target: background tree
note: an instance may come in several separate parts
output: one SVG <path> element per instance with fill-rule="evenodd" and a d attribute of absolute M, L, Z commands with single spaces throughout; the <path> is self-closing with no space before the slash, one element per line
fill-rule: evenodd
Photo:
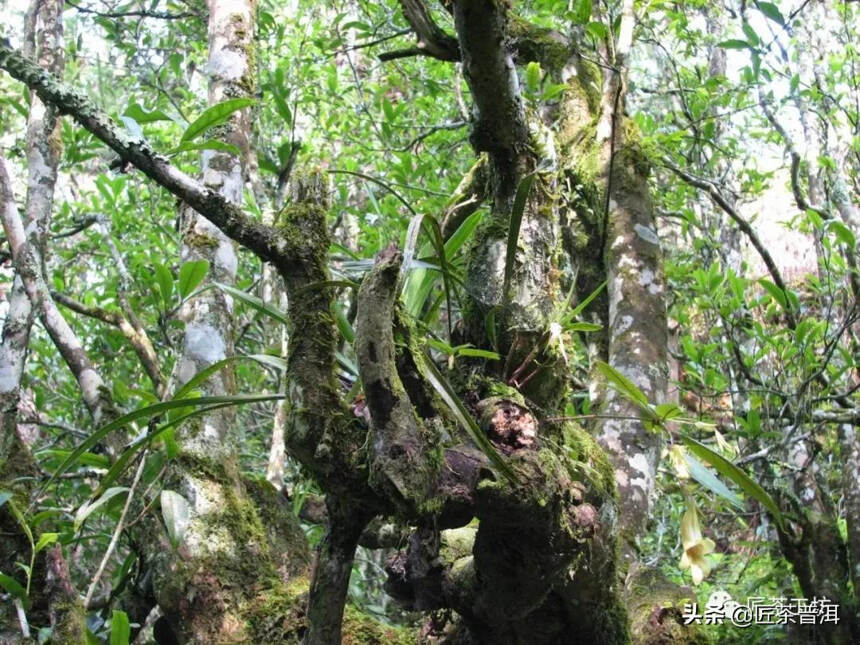
<path fill-rule="evenodd" d="M 847 643 L 857 638 L 857 471 L 857 156 L 856 9 L 849 4 L 739 5 L 460 1 L 448 3 L 213 3 L 206 5 L 71 5 L 65 13 L 66 71 L 55 65 L 59 7 L 37 1 L 30 12 L 35 52 L 0 43 L 6 157 L 12 172 L 0 175 L 8 256 L 15 270 L 3 338 L 2 531 L 15 537 L 1 554 L 8 637 L 82 641 L 84 612 L 90 637 L 141 642 L 700 642 L 708 631 L 680 625 L 684 604 L 727 588 L 733 595 L 826 596 L 840 604 L 840 624 L 796 627 L 796 641 Z M 791 264 L 765 238 L 777 224 L 752 217 L 767 189 L 790 198 L 815 259 Z M 57 206 L 51 207 L 58 139 L 44 110 L 65 113 Z M 17 215 L 16 176 L 30 175 L 24 221 Z M 763 640 L 770 627 L 736 633 L 724 626 L 716 638 Z M 36 593 L 41 555 L 57 583 Z M 28 333 L 33 310 L 48 333 Z M 34 93 L 28 105 L 13 78 Z"/>

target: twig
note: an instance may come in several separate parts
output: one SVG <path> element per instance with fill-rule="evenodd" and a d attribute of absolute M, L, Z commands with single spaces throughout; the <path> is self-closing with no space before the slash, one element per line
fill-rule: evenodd
<path fill-rule="evenodd" d="M 80 6 L 69 0 L 65 0 L 67 4 L 82 13 L 89 14 L 94 14 L 100 17 L 109 18 L 119 18 L 132 17 L 151 18 L 167 20 L 172 20 L 188 18 L 200 18 L 200 14 L 193 12 L 184 12 L 176 13 L 144 10 L 122 11 L 99 11 L 95 9 Z"/>
<path fill-rule="evenodd" d="M 87 591 L 84 601 L 84 607 L 89 609 L 92 598 L 98 583 L 103 574 L 108 562 L 114 551 L 118 543 L 128 511 L 130 507 L 137 486 L 140 480 L 146 461 L 147 452 L 144 452 L 140 459 L 139 465 L 128 493 L 127 498 L 111 540 L 94 577 Z"/>

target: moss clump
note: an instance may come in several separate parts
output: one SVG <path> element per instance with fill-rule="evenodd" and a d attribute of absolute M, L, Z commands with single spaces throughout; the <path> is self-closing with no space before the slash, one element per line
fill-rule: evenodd
<path fill-rule="evenodd" d="M 419 642 L 417 636 L 412 629 L 396 626 L 386 625 L 363 613 L 351 605 L 346 605 L 344 612 L 342 634 L 342 645 L 415 645 Z"/>
<path fill-rule="evenodd" d="M 193 230 L 189 230 L 183 237 L 183 243 L 187 246 L 193 249 L 207 249 L 217 248 L 220 244 L 218 240 L 213 236 Z"/>
<path fill-rule="evenodd" d="M 566 422 L 563 427 L 563 433 L 564 445 L 568 452 L 567 456 L 575 470 L 582 471 L 575 474 L 580 479 L 584 473 L 601 494 L 615 498 L 616 494 L 616 482 L 614 470 L 606 454 L 593 437 L 577 424 Z"/>
<path fill-rule="evenodd" d="M 83 604 L 72 600 L 65 600 L 53 603 L 52 611 L 59 619 L 52 632 L 52 642 L 74 645 L 87 643 L 86 631 L 86 619 Z"/>
<path fill-rule="evenodd" d="M 536 61 L 556 79 L 560 77 L 561 71 L 570 59 L 574 52 L 566 39 L 552 29 L 535 25 L 514 14 L 510 14 L 508 27 L 509 33 L 516 45 L 519 61 L 524 62 Z"/>
<path fill-rule="evenodd" d="M 711 642 L 703 629 L 696 625 L 683 625 L 683 615 L 684 605 L 695 600 L 689 589 L 670 582 L 659 570 L 649 567 L 637 567 L 628 577 L 627 586 L 623 593 L 623 600 L 628 612 L 631 631 L 634 636 L 633 642 L 637 645 L 656 645 L 664 643 L 671 643 L 681 645 L 706 645 Z"/>
<path fill-rule="evenodd" d="M 469 525 L 455 529 L 449 529 L 441 532 L 441 540 L 440 545 L 439 558 L 443 566 L 453 566 L 454 563 L 462 558 L 472 555 L 474 544 L 477 533 L 477 526 Z"/>
<path fill-rule="evenodd" d="M 244 481 L 246 491 L 256 507 L 257 513 L 267 534 L 269 549 L 280 573 L 292 576 L 306 572 L 311 562 L 311 555 L 306 536 L 297 519 L 292 513 L 286 499 L 266 479 L 246 477 Z"/>
<path fill-rule="evenodd" d="M 249 600 L 244 608 L 251 637 L 249 641 L 255 643 L 300 643 L 307 629 L 305 610 L 309 585 L 308 577 L 302 576 L 285 583 L 277 580 L 271 581 L 271 585 Z"/>

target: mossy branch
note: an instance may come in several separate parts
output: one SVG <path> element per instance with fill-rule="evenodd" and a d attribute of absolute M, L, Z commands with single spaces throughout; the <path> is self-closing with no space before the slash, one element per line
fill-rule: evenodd
<path fill-rule="evenodd" d="M 402 255 L 393 244 L 381 253 L 373 270 L 365 277 L 359 295 L 355 329 L 356 333 L 355 352 L 367 402 L 371 415 L 372 440 L 371 451 L 371 484 L 378 490 L 398 503 L 405 504 L 409 511 L 415 511 L 427 497 L 436 478 L 439 460 L 430 459 L 431 448 L 436 442 L 422 420 L 418 416 L 397 370 L 394 330 L 396 304 Z"/>
<path fill-rule="evenodd" d="M 290 188 L 290 204 L 280 213 L 277 223 L 278 244 L 286 252 L 275 264 L 285 283 L 289 313 L 288 393 L 291 407 L 285 441 L 291 454 L 302 462 L 317 478 L 326 491 L 346 495 L 351 499 L 372 499 L 363 470 L 365 432 L 355 417 L 349 413 L 339 391 L 335 367 L 335 352 L 338 338 L 332 309 L 334 292 L 331 287 L 319 287 L 329 282 L 328 261 L 329 235 L 326 223 L 328 192 L 323 173 L 315 170 L 294 173 Z"/>
<path fill-rule="evenodd" d="M 34 91 L 45 103 L 70 116 L 119 155 L 124 162 L 130 164 L 189 205 L 219 228 L 229 237 L 251 250 L 264 260 L 275 261 L 284 257 L 285 251 L 278 243 L 278 238 L 272 229 L 250 218 L 237 206 L 172 165 L 166 158 L 158 155 L 144 139 L 132 137 L 121 130 L 108 115 L 96 107 L 81 93 L 65 84 L 11 47 L 7 40 L 0 42 L 0 67 Z"/>
<path fill-rule="evenodd" d="M 497 164 L 502 161 L 507 166 L 524 150 L 528 141 L 528 129 L 526 124 L 524 104 L 521 96 L 508 29 L 507 3 L 498 2 L 483 2 L 473 0 L 465 2 L 457 2 L 454 6 L 454 19 L 462 56 L 463 69 L 477 109 L 472 134 L 472 143 L 478 151 L 487 151 Z"/>

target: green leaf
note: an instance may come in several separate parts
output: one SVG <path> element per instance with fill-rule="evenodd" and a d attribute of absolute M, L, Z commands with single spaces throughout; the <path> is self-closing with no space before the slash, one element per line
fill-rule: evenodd
<path fill-rule="evenodd" d="M 93 495 L 94 499 L 104 494 L 125 470 L 134 456 L 141 450 L 160 437 L 169 435 L 173 428 L 192 418 L 203 416 L 211 412 L 235 405 L 231 403 L 221 403 L 208 406 L 197 408 L 190 412 L 171 419 L 166 423 L 132 443 L 127 449 L 123 451 L 109 470 L 102 478 L 98 488 Z M 282 398 L 280 397 L 268 397 L 272 398 Z"/>
<path fill-rule="evenodd" d="M 631 401 L 650 410 L 650 406 L 646 394 L 634 384 L 625 376 L 608 364 L 602 361 L 598 360 L 595 364 L 597 368 L 615 389 Z"/>
<path fill-rule="evenodd" d="M 345 356 L 342 352 L 336 351 L 335 353 L 335 357 L 339 365 L 340 365 L 355 378 L 359 378 L 359 372 L 356 364 L 352 360 Z"/>
<path fill-rule="evenodd" d="M 407 311 L 418 319 L 425 310 L 424 305 L 433 288 L 438 276 L 437 272 L 423 269 L 419 269 L 410 273 L 408 283 L 404 289 L 404 299 Z M 477 211 L 468 217 L 447 240 L 444 245 L 445 262 L 449 265 L 456 254 L 463 245 L 472 235 L 484 216 L 484 211 Z"/>
<path fill-rule="evenodd" d="M 569 86 L 567 84 L 563 84 L 549 83 L 545 88 L 542 95 L 542 99 L 545 101 L 550 101 L 557 97 L 566 90 Z"/>
<path fill-rule="evenodd" d="M 290 324 L 286 314 L 277 309 L 266 304 L 258 297 L 236 288 L 229 285 L 215 282 L 214 285 L 223 291 L 245 303 L 260 312 L 286 325 Z"/>
<path fill-rule="evenodd" d="M 383 98 L 382 103 L 383 112 L 385 117 L 385 120 L 392 123 L 395 119 L 395 115 L 393 106 L 391 102 L 387 98 Z"/>
<path fill-rule="evenodd" d="M 673 403 L 664 403 L 655 406 L 654 411 L 662 420 L 667 421 L 679 418 L 682 416 L 683 412 L 677 404 Z"/>
<path fill-rule="evenodd" d="M 484 217 L 486 211 L 480 210 L 474 213 L 467 218 L 463 222 L 445 243 L 445 253 L 446 259 L 451 260 L 467 240 L 470 239 L 475 230 Z"/>
<path fill-rule="evenodd" d="M 743 21 L 742 25 L 742 29 L 748 40 L 750 44 L 754 47 L 759 45 L 761 41 L 756 31 L 750 26 L 748 22 Z"/>
<path fill-rule="evenodd" d="M 0 493 L 0 506 L 1 508 L 10 498 L 11 500 L 14 495 L 11 491 L 2 490 Z"/>
<path fill-rule="evenodd" d="M 0 586 L 8 593 L 14 597 L 24 600 L 28 596 L 23 586 L 16 580 L 12 577 L 2 573 L 0 573 Z"/>
<path fill-rule="evenodd" d="M 155 276 L 165 308 L 169 310 L 174 287 L 174 278 L 172 273 L 164 264 L 158 263 L 154 263 L 154 270 Z"/>
<path fill-rule="evenodd" d="M 212 127 L 226 122 L 233 113 L 256 103 L 255 99 L 245 98 L 236 98 L 226 100 L 207 109 L 194 121 L 190 124 L 181 137 L 181 143 L 192 140 L 208 129 Z"/>
<path fill-rule="evenodd" d="M 496 350 L 498 350 L 498 342 L 496 326 L 496 313 L 501 310 L 501 305 L 496 305 L 490 309 L 485 318 L 485 331 L 492 347 Z"/>
<path fill-rule="evenodd" d="M 118 495 L 129 491 L 129 487 L 114 487 L 108 489 L 99 497 L 95 501 L 86 503 L 81 506 L 75 516 L 74 523 L 74 529 L 76 533 L 83 524 L 87 518 L 100 509 L 101 509 L 114 497 Z"/>
<path fill-rule="evenodd" d="M 334 307 L 336 324 L 343 338 L 348 344 L 352 344 L 355 336 L 353 327 L 341 308 L 335 303 Z"/>
<path fill-rule="evenodd" d="M 199 371 L 182 386 L 173 396 L 173 400 L 178 400 L 191 396 L 195 389 L 213 375 L 231 363 L 246 360 L 253 360 L 282 370 L 286 368 L 286 362 L 281 358 L 263 354 L 255 354 L 253 355 L 233 355 L 214 363 Z"/>
<path fill-rule="evenodd" d="M 757 9 L 764 15 L 771 20 L 781 25 L 785 25 L 785 20 L 779 8 L 772 2 L 761 2 L 756 2 Z"/>
<path fill-rule="evenodd" d="M 591 16 L 593 8 L 592 4 L 592 0 L 575 0 L 573 5 L 571 19 L 577 24 L 586 24 L 589 20 Z"/>
<path fill-rule="evenodd" d="M 718 43 L 718 47 L 725 49 L 745 49 L 752 48 L 749 42 L 744 40 L 734 39 L 730 39 Z"/>
<path fill-rule="evenodd" d="M 827 228 L 830 229 L 839 240 L 848 247 L 850 252 L 856 252 L 857 245 L 854 233 L 846 226 L 843 223 L 836 220 L 830 220 L 827 225 Z"/>
<path fill-rule="evenodd" d="M 129 645 L 130 633 L 130 625 L 128 616 L 124 611 L 113 609 L 110 624 L 110 645 Z"/>
<path fill-rule="evenodd" d="M 197 260 L 195 261 L 186 261 L 180 268 L 178 284 L 178 291 L 183 299 L 187 298 L 204 279 L 209 269 L 209 260 Z"/>
<path fill-rule="evenodd" d="M 217 140 L 210 139 L 200 142 L 194 142 L 186 141 L 167 152 L 170 157 L 184 152 L 206 150 L 215 150 L 228 153 L 236 156 L 240 156 L 241 152 L 238 147 L 232 144 Z"/>
<path fill-rule="evenodd" d="M 41 534 L 34 548 L 34 555 L 39 553 L 46 547 L 52 544 L 58 540 L 60 534 L 53 532 L 46 532 Z"/>
<path fill-rule="evenodd" d="M 181 495 L 173 491 L 164 489 L 161 493 L 160 497 L 162 514 L 171 543 L 174 548 L 178 547 L 184 537 L 188 527 L 190 516 L 190 507 L 186 499 Z"/>
<path fill-rule="evenodd" d="M 518 238 L 528 196 L 536 175 L 531 173 L 521 179 L 517 189 L 511 213 L 508 233 L 503 284 L 503 300 L 506 305 L 509 301 L 511 280 L 515 261 Z"/>
<path fill-rule="evenodd" d="M 431 384 L 476 445 L 488 458 L 493 465 L 513 484 L 518 484 L 519 480 L 510 466 L 498 453 L 489 440 L 473 419 L 447 380 L 438 370 L 430 358 L 418 353 L 415 357 L 418 369 Z"/>
<path fill-rule="evenodd" d="M 582 313 L 587 306 L 594 300 L 607 285 L 607 281 L 605 280 L 590 294 L 569 313 L 570 317 L 575 317 Z"/>
<path fill-rule="evenodd" d="M 254 355 L 249 355 L 245 357 L 272 368 L 276 370 L 276 371 L 285 372 L 287 368 L 287 362 L 285 359 L 278 356 L 274 356 L 269 354 L 256 354 Z"/>
<path fill-rule="evenodd" d="M 428 214 L 419 214 L 412 217 L 407 231 L 403 254 L 403 261 L 401 265 L 401 277 L 410 270 L 415 263 L 414 257 L 419 234 L 423 226 L 429 235 L 430 242 L 439 260 L 448 311 L 452 312 L 450 282 L 452 278 L 446 258 L 445 245 L 438 221 L 432 216 Z M 421 285 L 420 281 L 409 280 L 408 290 L 420 289 Z M 406 293 L 403 298 L 407 303 L 411 300 L 415 300 L 415 296 Z M 449 337 L 452 331 L 451 315 L 447 317 Z"/>
<path fill-rule="evenodd" d="M 787 297 L 786 293 L 782 289 L 772 282 L 763 278 L 758 281 L 762 286 L 783 308 L 787 310 L 789 309 Z"/>
<path fill-rule="evenodd" d="M 462 356 L 481 358 L 492 360 L 500 360 L 500 356 L 498 353 L 486 350 L 468 347 L 456 348 L 456 354 Z"/>
<path fill-rule="evenodd" d="M 9 499 L 7 502 L 11 513 L 16 520 L 27 537 L 31 547 L 34 547 L 34 541 L 32 531 L 27 520 L 22 512 L 19 508 L 14 499 Z"/>
<path fill-rule="evenodd" d="M 691 476 L 703 486 L 715 494 L 727 500 L 739 509 L 744 510 L 743 504 L 740 498 L 728 488 L 717 478 L 715 474 L 693 455 L 684 450 L 684 458 Z"/>
<path fill-rule="evenodd" d="M 190 399 L 179 399 L 162 402 L 140 408 L 122 416 L 96 430 L 86 439 L 79 444 L 63 462 L 41 489 L 43 491 L 71 466 L 75 463 L 82 454 L 103 440 L 109 433 L 126 426 L 139 419 L 157 416 L 172 409 L 186 407 L 201 407 L 221 404 L 234 405 L 280 399 L 285 398 L 284 394 L 244 395 L 201 397 Z"/>
<path fill-rule="evenodd" d="M 525 72 L 525 81 L 526 91 L 534 95 L 538 93 L 542 77 L 542 72 L 540 64 L 534 61 L 532 61 L 527 64 Z"/>
<path fill-rule="evenodd" d="M 596 41 L 604 41 L 608 36 L 608 29 L 602 22 L 589 22 L 586 26 L 586 30 Z"/>
<path fill-rule="evenodd" d="M 772 515 L 777 523 L 783 525 L 783 518 L 779 508 L 769 494 L 757 483 L 753 480 L 742 470 L 720 455 L 691 437 L 680 433 L 680 437 L 688 449 L 715 468 L 720 474 L 737 484 L 745 493 L 762 504 Z"/>
<path fill-rule="evenodd" d="M 598 331 L 604 327 L 599 324 L 594 323 L 582 322 L 577 321 L 568 324 L 564 327 L 566 331 L 591 332 Z"/>
<path fill-rule="evenodd" d="M 147 111 L 137 103 L 132 103 L 125 111 L 123 115 L 131 118 L 139 124 L 149 123 L 159 121 L 172 120 L 169 116 L 160 110 Z"/>

